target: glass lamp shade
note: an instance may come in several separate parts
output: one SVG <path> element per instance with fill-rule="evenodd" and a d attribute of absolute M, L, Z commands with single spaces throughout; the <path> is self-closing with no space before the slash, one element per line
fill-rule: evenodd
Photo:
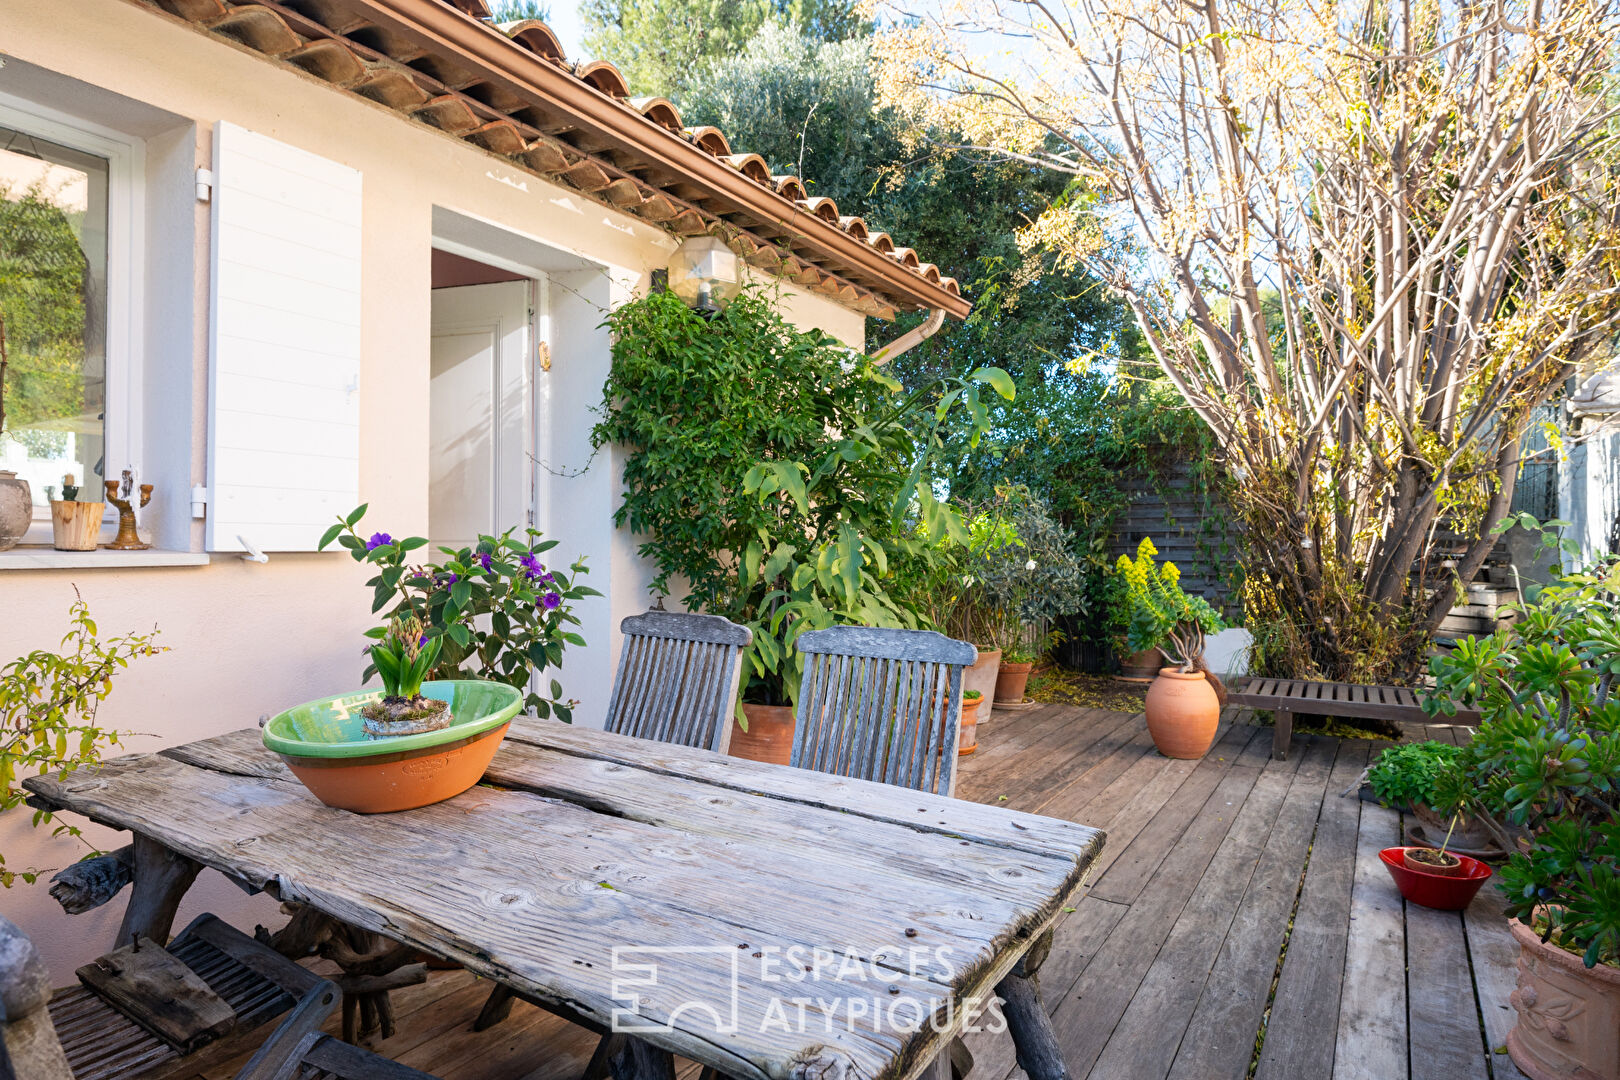
<path fill-rule="evenodd" d="M 741 291 L 741 284 L 737 257 L 724 242 L 715 237 L 703 236 L 685 240 L 672 257 L 669 267 L 669 288 L 687 304 L 699 310 L 720 310 Z"/>

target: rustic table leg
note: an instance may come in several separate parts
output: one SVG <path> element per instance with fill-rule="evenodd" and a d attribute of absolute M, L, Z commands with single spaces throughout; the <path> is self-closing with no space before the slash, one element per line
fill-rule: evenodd
<path fill-rule="evenodd" d="M 178 905 L 201 869 L 199 864 L 164 847 L 155 841 L 137 833 L 133 842 L 134 876 L 131 896 L 114 947 L 129 945 L 137 935 L 162 945 L 168 944 Z"/>
<path fill-rule="evenodd" d="M 655 1047 L 639 1038 L 627 1037 L 618 1051 L 610 1059 L 610 1069 L 614 1080 L 674 1080 L 673 1055 L 668 1051 Z"/>
<path fill-rule="evenodd" d="M 622 1034 L 610 1032 L 601 1036 L 583 1074 L 582 1080 L 605 1080 L 609 1073 L 611 1061 L 619 1052 L 626 1040 Z"/>
<path fill-rule="evenodd" d="M 1012 971 L 997 985 L 996 992 L 1003 1000 L 1002 1008 L 1016 1051 L 1017 1062 L 1031 1080 L 1068 1080 L 1069 1074 L 1047 1012 L 1040 998 L 1036 973 L 1051 949 L 1052 931 L 1048 930 L 1034 942 Z"/>
<path fill-rule="evenodd" d="M 473 1031 L 480 1032 L 502 1022 L 510 1016 L 516 995 L 510 988 L 503 984 L 495 984 L 472 1027 Z"/>

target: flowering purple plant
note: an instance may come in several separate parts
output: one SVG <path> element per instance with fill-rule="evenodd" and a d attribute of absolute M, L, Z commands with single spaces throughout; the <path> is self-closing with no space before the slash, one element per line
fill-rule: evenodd
<path fill-rule="evenodd" d="M 582 559 L 574 561 L 566 573 L 548 570 L 539 556 L 557 545 L 531 529 L 481 537 L 471 547 L 439 549 L 441 561 L 416 564 L 410 554 L 428 544 L 421 536 L 395 540 L 382 531 L 365 538 L 356 528 L 367 508 L 362 506 L 326 531 L 319 548 L 339 542 L 356 561 L 370 563 L 378 572 L 366 583 L 374 589 L 372 611 L 384 614 L 386 624 L 367 632 L 378 640 L 394 618 L 419 618 L 425 628 L 422 643 L 439 642 L 439 650 L 431 678 L 484 678 L 509 684 L 526 693 L 526 705 L 538 715 L 570 720 L 574 702 L 563 699 L 561 685 L 552 678 L 549 696 L 530 690 L 535 673 L 560 665 L 567 645 L 584 646 L 572 604 L 600 593 L 578 582 L 587 569 Z"/>

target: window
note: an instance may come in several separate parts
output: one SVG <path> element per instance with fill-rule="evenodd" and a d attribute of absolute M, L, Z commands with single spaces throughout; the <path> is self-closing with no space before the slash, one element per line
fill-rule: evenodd
<path fill-rule="evenodd" d="M 0 467 L 12 469 L 32 485 L 38 518 L 47 514 L 47 490 L 60 488 L 65 474 L 71 474 L 89 500 L 96 500 L 105 471 L 108 193 L 109 160 L 63 146 L 18 129 L 0 126 L 0 310 L 9 358 L 5 388 L 6 434 L 0 445 Z"/>
<path fill-rule="evenodd" d="M 143 242 L 144 143 L 31 101 L 0 94 L 0 318 L 4 319 L 9 366 L 5 382 L 4 434 L 0 436 L 0 469 L 15 470 L 32 487 L 35 521 L 23 543 L 48 544 L 51 538 L 49 497 L 60 497 L 64 475 L 73 475 L 81 500 L 101 500 L 103 479 L 140 469 L 141 428 L 139 280 L 130 270 Z"/>

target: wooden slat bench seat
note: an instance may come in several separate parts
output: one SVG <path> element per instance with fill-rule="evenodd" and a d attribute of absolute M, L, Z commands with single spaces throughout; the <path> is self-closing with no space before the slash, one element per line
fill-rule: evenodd
<path fill-rule="evenodd" d="M 1423 722 L 1428 719 L 1415 692 L 1409 688 L 1300 680 L 1250 678 L 1236 682 L 1228 695 L 1228 705 L 1273 711 L 1275 719 L 1273 757 L 1280 760 L 1286 758 L 1295 712 L 1348 718 Z M 1449 721 L 1470 726 L 1479 722 L 1479 713 L 1469 710 L 1459 710 Z"/>

